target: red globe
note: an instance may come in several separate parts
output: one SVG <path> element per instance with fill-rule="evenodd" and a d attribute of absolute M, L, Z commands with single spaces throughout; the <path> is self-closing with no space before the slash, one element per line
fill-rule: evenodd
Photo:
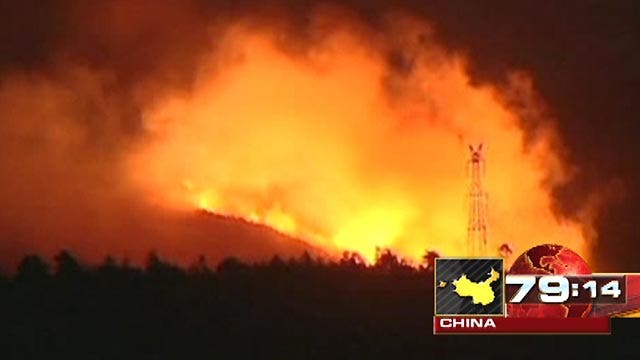
<path fill-rule="evenodd" d="M 508 271 L 509 274 L 533 274 L 550 275 L 554 274 L 571 275 L 576 275 L 591 274 L 591 271 L 587 263 L 575 252 L 561 245 L 556 245 L 546 244 L 531 248 L 517 258 Z M 507 304 L 507 316 L 511 317 L 588 317 L 592 307 L 591 304 L 574 304 L 570 305 L 558 304 Z"/>

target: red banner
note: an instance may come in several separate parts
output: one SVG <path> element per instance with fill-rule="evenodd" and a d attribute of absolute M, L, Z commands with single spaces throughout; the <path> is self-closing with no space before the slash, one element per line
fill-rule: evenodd
<path fill-rule="evenodd" d="M 434 334 L 610 334 L 610 318 L 606 317 L 584 318 L 521 318 L 474 316 L 455 317 L 437 316 L 434 319 L 434 325 L 433 330 Z"/>

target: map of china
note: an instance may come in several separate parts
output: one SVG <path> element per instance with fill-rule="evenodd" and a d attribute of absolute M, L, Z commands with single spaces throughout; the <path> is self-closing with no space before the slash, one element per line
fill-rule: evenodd
<path fill-rule="evenodd" d="M 474 304 L 480 304 L 485 306 L 494 301 L 495 295 L 491 285 L 493 282 L 500 278 L 500 274 L 491 267 L 491 272 L 486 275 L 490 275 L 486 280 L 479 282 L 473 282 L 467 278 L 466 274 L 459 276 L 461 277 L 451 282 L 455 287 L 454 292 L 463 297 L 467 296 L 471 296 Z"/>

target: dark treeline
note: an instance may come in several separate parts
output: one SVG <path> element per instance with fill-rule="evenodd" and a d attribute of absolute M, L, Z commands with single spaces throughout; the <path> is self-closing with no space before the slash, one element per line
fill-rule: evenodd
<path fill-rule="evenodd" d="M 626 320 L 614 323 L 615 336 L 493 336 L 432 336 L 433 290 L 432 256 L 426 256 L 426 264 L 416 268 L 408 265 L 388 251 L 381 251 L 375 265 L 365 266 L 357 254 L 347 254 L 339 261 L 316 260 L 306 254 L 296 259 L 273 258 L 270 262 L 249 264 L 230 258 L 212 267 L 202 258 L 186 269 L 175 266 L 152 254 L 143 269 L 108 257 L 100 266 L 85 267 L 69 253 L 62 251 L 51 265 L 36 256 L 24 257 L 15 276 L 0 276 L 0 337 L 3 351 L 0 359 L 50 358 L 55 359 L 206 359 L 229 358 L 318 359 L 347 358 L 362 359 L 383 358 L 460 359 L 484 358 L 497 359 L 536 359 L 561 355 L 579 359 L 602 358 L 613 354 L 635 355 L 640 321 Z"/>

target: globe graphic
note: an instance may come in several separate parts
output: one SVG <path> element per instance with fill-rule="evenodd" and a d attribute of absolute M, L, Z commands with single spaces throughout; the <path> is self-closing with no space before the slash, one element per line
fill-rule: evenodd
<path fill-rule="evenodd" d="M 510 274 L 570 275 L 587 275 L 592 273 L 587 263 L 575 252 L 563 246 L 559 245 L 546 244 L 533 247 L 522 254 L 514 261 L 508 272 Z M 592 304 L 573 304 L 569 305 L 559 304 L 507 304 L 507 317 L 534 317 L 538 318 L 545 317 L 553 317 L 557 318 L 570 317 L 587 317 L 591 310 Z"/>

